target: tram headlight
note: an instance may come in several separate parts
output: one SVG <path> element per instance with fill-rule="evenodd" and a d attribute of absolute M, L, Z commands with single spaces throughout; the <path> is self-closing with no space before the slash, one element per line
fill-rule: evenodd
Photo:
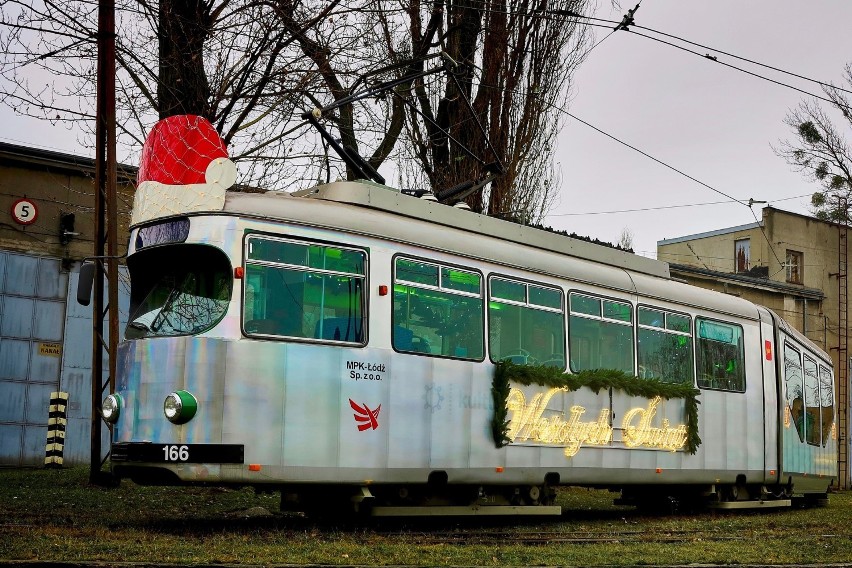
<path fill-rule="evenodd" d="M 164 402 L 164 413 L 167 419 L 173 423 L 178 424 L 184 424 L 193 418 L 197 410 L 197 400 L 192 394 L 184 390 L 169 393 Z"/>
<path fill-rule="evenodd" d="M 122 405 L 122 399 L 120 395 L 116 394 L 112 394 L 104 399 L 101 409 L 101 413 L 105 421 L 111 424 L 115 424 L 119 417 Z"/>

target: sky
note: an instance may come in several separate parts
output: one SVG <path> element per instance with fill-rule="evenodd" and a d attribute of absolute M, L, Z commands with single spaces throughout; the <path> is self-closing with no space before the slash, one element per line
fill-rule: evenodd
<path fill-rule="evenodd" d="M 808 214 L 810 195 L 819 187 L 801 176 L 772 151 L 780 140 L 792 138 L 783 117 L 807 95 L 629 32 L 595 28 L 597 44 L 575 75 L 568 111 L 578 118 L 727 195 L 743 200 L 767 201 L 781 209 Z M 544 221 L 548 226 L 615 243 L 626 228 L 632 233 L 635 252 L 654 258 L 659 240 L 751 223 L 760 218 L 760 203 L 749 209 L 605 136 L 573 118 L 565 117 L 554 160 L 563 180 L 557 202 Z M 852 62 L 852 2 L 845 0 L 643 0 L 635 16 L 636 24 L 820 81 L 839 83 L 846 63 Z M 92 153 L 79 145 L 76 134 L 42 121 L 15 116 L 10 109 L 0 106 L 0 140 L 86 155 Z M 820 86 L 743 62 L 707 49 L 688 46 L 702 54 L 709 53 L 725 62 L 820 95 Z M 594 16 L 618 21 L 635 0 L 611 10 L 609 0 L 600 0 Z M 654 36 L 649 30 L 633 28 L 637 32 Z M 721 201 L 725 204 L 694 205 Z M 640 209 L 649 211 L 608 212 Z"/>
<path fill-rule="evenodd" d="M 578 118 L 726 194 L 741 200 L 763 200 L 780 209 L 809 214 L 810 194 L 819 189 L 775 154 L 771 148 L 792 135 L 783 121 L 790 108 L 795 108 L 806 95 L 632 33 L 618 30 L 591 51 L 575 77 L 569 112 Z M 548 226 L 617 243 L 624 228 L 631 232 L 636 253 L 655 257 L 656 241 L 756 222 L 748 207 L 734 202 L 624 146 L 569 117 L 559 135 L 557 157 L 563 181 L 559 201 L 544 221 Z M 840 84 L 845 64 L 852 62 L 852 2 L 837 0 L 643 0 L 635 16 L 636 24 L 823 82 Z M 698 47 L 688 46 L 701 54 L 710 53 L 725 62 L 822 96 L 819 86 Z M 633 3 L 611 11 L 607 0 L 601 0 L 596 17 L 617 20 Z M 727 201 L 723 204 L 664 209 L 659 207 Z M 614 210 L 653 208 L 653 210 L 602 214 Z M 597 41 L 610 32 L 596 27 Z M 761 219 L 760 204 L 753 206 L 754 215 Z M 653 35 L 650 31 L 634 28 L 639 33 Z"/>

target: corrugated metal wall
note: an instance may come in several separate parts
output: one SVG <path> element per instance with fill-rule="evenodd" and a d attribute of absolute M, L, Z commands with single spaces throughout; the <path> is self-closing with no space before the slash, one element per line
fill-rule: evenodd
<path fill-rule="evenodd" d="M 68 298 L 65 319 L 65 332 L 61 381 L 62 390 L 69 393 L 68 414 L 67 413 L 68 426 L 64 451 L 64 465 L 88 464 L 90 459 L 91 382 L 92 336 L 92 305 L 82 307 L 76 300 L 79 266 L 69 275 Z M 127 319 L 129 305 L 129 281 L 125 267 L 119 267 L 119 331 L 122 338 Z M 105 455 L 109 448 L 109 429 L 103 424 L 101 447 Z M 108 369 L 108 356 L 104 351 L 104 368 Z M 108 372 L 102 376 L 102 384 L 108 380 Z M 104 323 L 104 333 L 108 332 L 108 324 Z"/>
<path fill-rule="evenodd" d="M 75 265 L 71 272 L 62 270 L 61 260 L 0 251 L 0 466 L 30 466 L 44 464 L 50 392 L 63 391 L 69 393 L 64 465 L 87 464 L 89 460 L 91 403 L 91 306 L 86 307 L 76 304 L 76 287 L 79 265 Z M 122 330 L 126 319 L 129 296 L 128 286 L 122 285 L 119 290 Z M 103 447 L 108 449 L 108 439 L 105 431 Z"/>
<path fill-rule="evenodd" d="M 60 260 L 36 257 L 0 251 L 0 465 L 35 465 L 43 463 L 50 392 L 58 390 L 61 368 L 68 275 L 60 270 Z"/>

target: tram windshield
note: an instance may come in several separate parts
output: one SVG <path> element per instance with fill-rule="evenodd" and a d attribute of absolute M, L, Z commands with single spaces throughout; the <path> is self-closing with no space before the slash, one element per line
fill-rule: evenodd
<path fill-rule="evenodd" d="M 128 258 L 128 264 L 131 280 L 131 314 L 125 333 L 127 339 L 196 334 L 212 328 L 225 314 L 231 295 L 232 281 L 230 263 L 222 251 L 211 246 L 179 244 L 146 249 Z"/>

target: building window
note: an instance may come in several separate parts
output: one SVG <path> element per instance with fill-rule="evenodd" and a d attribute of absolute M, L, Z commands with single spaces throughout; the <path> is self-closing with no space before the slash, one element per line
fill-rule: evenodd
<path fill-rule="evenodd" d="M 735 240 L 735 272 L 740 273 L 749 271 L 750 266 L 749 262 L 750 254 L 750 239 Z"/>
<path fill-rule="evenodd" d="M 787 250 L 786 255 L 786 261 L 785 265 L 786 269 L 786 281 L 790 283 L 801 284 L 803 283 L 803 253 L 791 250 Z"/>

